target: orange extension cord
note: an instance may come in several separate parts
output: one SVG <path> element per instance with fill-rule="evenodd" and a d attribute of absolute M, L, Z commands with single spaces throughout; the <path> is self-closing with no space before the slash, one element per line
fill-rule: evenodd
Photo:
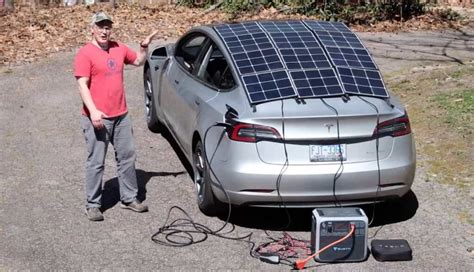
<path fill-rule="evenodd" d="M 294 265 L 296 269 L 300 270 L 304 268 L 307 262 L 313 258 L 317 255 L 331 247 L 345 240 L 351 236 L 354 232 L 355 228 L 355 225 L 351 224 L 350 227 L 351 227 L 350 231 L 347 235 L 336 241 L 326 246 L 319 250 L 315 253 L 304 259 L 298 260 L 295 261 Z"/>

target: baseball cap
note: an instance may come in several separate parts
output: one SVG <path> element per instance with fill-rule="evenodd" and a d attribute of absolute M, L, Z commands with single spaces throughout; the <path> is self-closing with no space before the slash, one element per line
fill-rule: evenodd
<path fill-rule="evenodd" d="M 113 23 L 112 18 L 104 12 L 96 12 L 92 17 L 92 24 L 96 24 L 102 21 L 108 20 L 109 21 L 112 23 Z"/>

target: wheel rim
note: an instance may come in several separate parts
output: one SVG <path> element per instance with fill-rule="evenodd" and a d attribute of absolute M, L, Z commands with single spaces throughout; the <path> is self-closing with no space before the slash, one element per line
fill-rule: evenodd
<path fill-rule="evenodd" d="M 203 198 L 204 186 L 204 160 L 202 152 L 202 149 L 200 144 L 199 143 L 196 147 L 194 154 L 194 169 L 195 167 L 194 176 L 194 180 L 195 188 L 199 203 L 201 203 Z"/>
<path fill-rule="evenodd" d="M 147 120 L 150 120 L 151 118 L 152 96 L 151 83 L 149 77 L 147 77 L 145 83 L 145 108 L 146 116 Z"/>

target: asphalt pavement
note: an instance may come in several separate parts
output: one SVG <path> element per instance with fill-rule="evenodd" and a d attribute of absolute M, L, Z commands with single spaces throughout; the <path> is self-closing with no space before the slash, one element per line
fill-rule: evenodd
<path fill-rule="evenodd" d="M 150 208 L 149 213 L 139 214 L 120 208 L 113 150 L 109 148 L 104 179 L 105 222 L 89 222 L 84 215 L 84 162 L 86 153 L 84 140 L 79 122 L 81 103 L 72 70 L 73 52 L 60 53 L 32 64 L 24 64 L 0 69 L 0 156 L 0 270 L 18 270 L 49 271 L 53 270 L 164 271 L 228 270 L 247 271 L 289 271 L 289 266 L 267 264 L 251 257 L 249 243 L 210 236 L 203 242 L 184 247 L 169 247 L 152 242 L 151 237 L 165 222 L 170 208 L 176 205 L 185 210 L 193 220 L 215 230 L 224 225 L 225 217 L 207 217 L 198 211 L 192 181 L 173 143 L 160 135 L 149 132 L 144 121 L 142 68 L 127 67 L 125 77 L 128 103 L 133 122 L 138 155 L 136 165 L 140 186 L 140 196 Z M 457 211 L 473 209 L 473 198 L 455 187 L 426 181 L 425 169 L 418 167 L 412 192 L 400 201 L 376 206 L 374 223 L 369 230 L 369 237 L 379 239 L 406 239 L 413 248 L 413 260 L 409 262 L 378 262 L 371 256 L 365 262 L 323 265 L 312 262 L 309 268 L 319 271 L 359 270 L 368 271 L 394 270 L 407 271 L 450 270 L 473 271 L 473 255 L 466 250 L 474 245 L 472 226 L 460 220 Z M 453 31 L 386 34 L 363 33 L 361 36 L 373 53 L 377 63 L 384 73 L 421 66 L 467 63 L 472 63 L 474 56 L 473 28 L 469 32 Z M 257 244 L 268 242 L 268 234 L 277 238 L 287 223 L 287 216 L 281 209 L 235 209 L 225 234 L 230 237 L 241 237 L 252 233 L 251 240 Z M 290 210 L 292 224 L 285 230 L 295 237 L 308 240 L 310 236 L 311 210 Z M 181 213 L 173 212 L 169 217 L 175 219 L 186 217 Z M 372 206 L 364 207 L 370 215 Z"/>

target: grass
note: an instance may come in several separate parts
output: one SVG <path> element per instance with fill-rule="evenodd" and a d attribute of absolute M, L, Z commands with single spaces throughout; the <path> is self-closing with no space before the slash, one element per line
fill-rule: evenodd
<path fill-rule="evenodd" d="M 386 76 L 387 83 L 393 92 L 400 96 L 401 100 L 407 105 L 407 109 L 413 128 L 417 150 L 418 163 L 427 170 L 427 181 L 433 181 L 448 184 L 452 184 L 468 191 L 472 185 L 473 175 L 469 166 L 474 160 L 474 150 L 473 146 L 474 138 L 473 132 L 474 128 L 473 122 L 474 102 L 474 63 L 464 65 L 430 67 L 420 70 L 403 72 Z"/>
<path fill-rule="evenodd" d="M 463 210 L 459 212 L 458 213 L 458 217 L 461 222 L 469 224 L 472 226 L 474 226 L 474 219 L 471 214 L 469 210 Z"/>
<path fill-rule="evenodd" d="M 472 123 L 473 119 L 472 117 L 474 110 L 474 88 L 469 88 L 471 89 L 458 90 L 450 94 L 440 94 L 435 96 L 435 101 L 439 104 L 446 114 L 443 119 L 449 126 L 461 130 L 461 133 L 467 133 L 472 132 Z"/>

